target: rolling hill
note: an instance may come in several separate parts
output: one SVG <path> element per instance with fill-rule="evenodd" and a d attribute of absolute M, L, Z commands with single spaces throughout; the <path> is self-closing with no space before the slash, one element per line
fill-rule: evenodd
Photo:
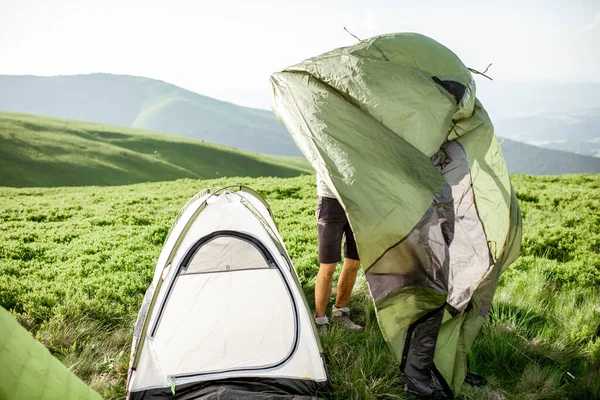
<path fill-rule="evenodd" d="M 97 73 L 85 75 L 59 76 L 48 77 L 0 75 L 0 110 L 74 119 L 171 133 L 261 153 L 300 156 L 300 152 L 287 132 L 270 111 L 244 107 L 210 98 L 161 81 L 142 77 Z M 593 141 L 600 130 L 600 83 L 510 82 L 478 80 L 477 93 L 496 126 L 498 135 L 511 139 L 594 156 L 600 151 L 598 143 Z"/>
<path fill-rule="evenodd" d="M 172 180 L 183 178 L 213 178 L 221 176 L 265 176 L 290 177 L 313 171 L 303 158 L 262 155 L 172 135 L 86 122 L 14 113 L 0 112 L 0 186 L 25 187 L 29 186 L 120 185 L 133 183 Z"/>
<path fill-rule="evenodd" d="M 291 137 L 270 111 L 243 107 L 201 95 L 161 81 L 141 77 L 106 74 L 44 77 L 34 76 L 14 76 L 0 75 L 0 110 L 74 119 L 171 133 L 261 153 L 296 156 L 301 155 Z"/>
<path fill-rule="evenodd" d="M 230 176 L 266 176 L 287 177 L 313 173 L 312 168 L 304 158 L 258 154 L 173 135 L 81 121 L 14 113 L 0 112 L 0 186 L 29 187 L 100 185 L 121 185 L 142 182 L 164 181 L 185 178 L 201 179 Z M 589 173 L 600 173 L 600 159 L 566 152 L 541 148 L 501 138 L 503 151 L 510 172 L 541 175 L 582 172 Z"/>
<path fill-rule="evenodd" d="M 45 77 L 29 76 L 0 76 L 0 110 L 40 114 L 171 133 L 264 154 L 302 156 L 290 135 L 270 111 L 243 107 L 209 98 L 161 81 L 140 77 L 105 74 Z M 493 118 L 498 136 L 543 147 L 594 156 L 600 155 L 600 95 L 600 84 L 511 84 L 479 82 L 478 92 Z M 529 146 L 507 141 L 503 146 L 509 170 L 514 173 L 548 174 L 599 172 L 597 160 L 577 155 Z M 148 153 L 144 153 L 144 162 L 153 161 L 152 167 L 146 170 L 130 167 L 126 175 L 113 165 L 115 156 L 120 159 L 119 163 L 132 165 L 133 161 L 118 152 L 96 156 L 94 184 L 121 184 L 146 181 L 148 177 L 170 179 L 196 174 L 198 168 L 207 168 L 207 163 L 196 161 L 186 167 L 160 167 Z M 31 172 L 33 167 L 45 170 L 40 160 L 29 166 L 19 165 L 32 158 L 22 157 L 16 162 L 15 156 L 4 149 L 0 149 L 5 155 L 0 161 L 5 165 L 12 163 L 13 175 L 20 169 Z M 61 178 L 43 178 L 43 182 L 63 182 L 59 184 L 86 184 L 82 177 L 71 179 L 61 172 Z M 296 166 L 293 159 L 287 159 L 283 167 L 311 171 L 304 159 Z M 128 132 L 125 128 L 94 128 L 87 124 L 89 131 L 111 130 L 115 133 Z M 184 143 L 197 143 L 174 136 L 170 145 L 184 147 Z M 105 137 L 103 140 L 122 147 L 127 140 Z M 15 181 L 20 184 L 32 179 L 31 186 L 41 181 L 33 176 Z M 73 157 L 90 161 L 72 145 Z M 260 160 L 280 165 L 278 159 L 259 156 Z M 57 171 L 69 171 L 73 164 L 65 164 Z M 26 128 L 27 124 L 18 129 L 37 132 L 39 127 Z M 171 142 L 171 137 L 162 135 L 161 144 Z M 198 176 L 207 177 L 215 176 L 216 168 L 210 176 L 206 170 Z M 259 171 L 251 168 L 248 173 L 256 177 Z M 582 111 L 577 108 L 587 104 L 589 108 Z M 66 136 L 62 136 L 61 146 L 65 145 Z M 247 174 L 243 168 L 234 173 Z M 103 157 L 108 157 L 107 161 L 98 162 Z M 535 160 L 526 155 L 536 154 Z M 533 115 L 544 110 L 545 114 Z M 99 171 L 106 167 L 106 174 Z M 56 147 L 49 141 L 46 145 Z M 221 174 L 225 167 L 219 167 Z M 63 121 L 60 126 L 67 127 Z M 235 172 L 228 170 L 227 175 Z"/>

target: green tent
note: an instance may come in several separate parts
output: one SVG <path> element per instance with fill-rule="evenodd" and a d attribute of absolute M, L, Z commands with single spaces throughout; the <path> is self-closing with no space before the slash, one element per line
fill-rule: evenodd
<path fill-rule="evenodd" d="M 0 400 L 98 400 L 102 397 L 90 388 L 54 357 L 50 353 L 44 345 L 33 338 L 29 332 L 18 323 L 8 311 L 0 306 Z"/>
<path fill-rule="evenodd" d="M 376 306 L 380 329 L 398 359 L 403 378 L 409 392 L 424 395 L 441 394 L 449 397 L 459 391 L 466 375 L 466 355 L 490 308 L 500 274 L 517 258 L 520 249 L 521 223 L 519 207 L 490 118 L 476 97 L 474 80 L 471 73 L 454 53 L 434 40 L 418 34 L 400 33 L 379 36 L 306 60 L 271 76 L 273 110 L 292 135 L 297 145 L 342 203 L 356 238 L 365 275 Z"/>

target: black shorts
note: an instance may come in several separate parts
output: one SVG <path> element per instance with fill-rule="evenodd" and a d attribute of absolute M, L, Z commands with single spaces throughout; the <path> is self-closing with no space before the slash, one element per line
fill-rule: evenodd
<path fill-rule="evenodd" d="M 341 261 L 341 245 L 342 239 L 344 236 L 344 258 L 359 260 L 357 248 L 354 236 L 344 210 L 337 199 L 325 197 L 319 197 L 317 203 L 316 212 L 318 232 L 318 253 L 319 263 L 324 264 L 336 263 Z"/>

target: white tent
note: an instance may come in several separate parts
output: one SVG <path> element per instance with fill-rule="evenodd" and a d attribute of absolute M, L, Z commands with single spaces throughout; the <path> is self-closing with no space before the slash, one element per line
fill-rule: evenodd
<path fill-rule="evenodd" d="M 127 389 L 129 399 L 191 398 L 242 398 L 246 399 L 297 398 L 316 396 L 329 388 L 318 337 L 296 274 L 266 202 L 250 188 L 236 186 L 213 191 L 209 189 L 194 196 L 181 211 L 166 240 L 157 264 L 153 281 L 148 290 L 139 314 L 134 335 Z"/>

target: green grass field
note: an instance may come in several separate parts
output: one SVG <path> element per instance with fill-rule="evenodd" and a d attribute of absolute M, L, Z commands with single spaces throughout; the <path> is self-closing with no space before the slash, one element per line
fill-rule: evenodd
<path fill-rule="evenodd" d="M 232 176 L 264 176 L 291 177 L 314 171 L 305 159 L 298 157 L 285 157 L 259 154 L 173 135 L 94 123 L 24 114 L 0 112 L 0 186 L 25 187 L 40 187 L 98 185 L 121 185 L 142 182 L 154 182 L 185 178 L 202 179 Z"/>
<path fill-rule="evenodd" d="M 152 278 L 153 268 L 170 225 L 178 211 L 193 194 L 206 187 L 242 183 L 259 191 L 271 205 L 282 236 L 298 271 L 310 304 L 317 267 L 314 176 L 305 176 L 287 179 L 259 178 L 224 179 L 207 181 L 187 179 L 175 181 L 108 187 L 48 188 L 0 188 L 0 303 L 72 370 L 109 400 L 124 397 L 127 367 L 133 325 L 146 288 Z M 465 387 L 459 399 L 600 399 L 600 178 L 597 174 L 555 177 L 514 176 L 513 181 L 523 210 L 524 232 L 522 256 L 502 278 L 492 310 L 469 356 L 471 368 L 487 377 L 490 383 L 482 389 Z M 382 339 L 364 279 L 360 276 L 350 305 L 367 328 L 360 334 L 346 333 L 333 328 L 323 343 L 335 399 L 405 399 L 397 365 Z"/>

